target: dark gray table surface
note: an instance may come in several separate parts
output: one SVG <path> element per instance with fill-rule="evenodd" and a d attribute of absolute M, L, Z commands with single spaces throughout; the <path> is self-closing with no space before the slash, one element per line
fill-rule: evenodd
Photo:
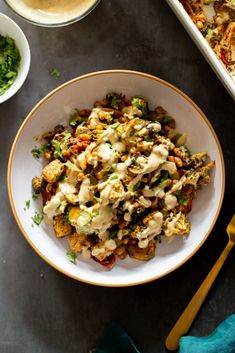
<path fill-rule="evenodd" d="M 0 353 L 86 353 L 96 345 L 106 327 L 113 321 L 120 323 L 128 332 L 143 353 L 165 353 L 164 340 L 170 329 L 221 252 L 227 240 L 225 228 L 234 212 L 235 180 L 235 155 L 234 102 L 169 8 L 164 0 L 103 0 L 94 12 L 80 22 L 64 28 L 50 29 L 36 27 L 19 19 L 0 0 L 0 11 L 8 15 L 16 21 L 24 31 L 29 41 L 32 55 L 32 62 L 28 78 L 20 91 L 10 100 L 0 105 L 0 185 L 0 330 Z M 59 273 L 44 262 L 31 248 L 23 237 L 14 220 L 8 201 L 6 181 L 8 154 L 15 135 L 24 118 L 34 105 L 51 90 L 60 84 L 81 74 L 98 70 L 120 68 L 138 70 L 156 75 L 174 84 L 195 100 L 209 118 L 220 140 L 224 154 L 226 166 L 226 189 L 224 201 L 220 215 L 211 235 L 199 251 L 187 263 L 170 275 L 151 283 L 134 287 L 113 289 L 92 286 L 77 282 Z M 235 311 L 235 252 L 232 252 L 203 306 L 190 331 L 191 335 L 208 335 L 218 323 Z M 60 80 L 56 80 L 47 73 L 51 66 L 57 67 L 62 72 Z"/>

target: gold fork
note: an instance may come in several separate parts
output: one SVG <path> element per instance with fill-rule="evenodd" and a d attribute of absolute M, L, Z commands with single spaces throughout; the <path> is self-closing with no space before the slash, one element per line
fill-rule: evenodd
<path fill-rule="evenodd" d="M 176 350 L 179 345 L 179 341 L 180 337 L 186 334 L 191 326 L 191 325 L 194 320 L 208 293 L 218 274 L 224 263 L 235 243 L 235 213 L 231 220 L 226 229 L 227 235 L 228 233 L 229 240 L 226 246 L 218 259 L 205 279 L 179 318 L 171 331 L 168 336 L 165 343 L 167 349 L 171 351 Z"/>

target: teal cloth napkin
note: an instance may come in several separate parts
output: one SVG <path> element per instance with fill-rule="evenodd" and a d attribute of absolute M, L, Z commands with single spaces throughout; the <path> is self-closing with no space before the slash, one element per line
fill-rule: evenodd
<path fill-rule="evenodd" d="M 105 334 L 100 343 L 95 351 L 95 353 L 140 353 L 135 346 L 133 342 L 126 332 L 118 325 L 114 322 L 108 329 Z"/>
<path fill-rule="evenodd" d="M 213 331 L 211 335 L 204 337 L 199 337 L 185 336 L 180 339 L 180 353 L 235 353 L 235 315 L 233 314 L 224 321 Z"/>
<path fill-rule="evenodd" d="M 204 337 L 199 337 L 185 336 L 180 339 L 180 353 L 235 353 L 235 315 L 233 314 L 220 324 L 211 335 Z M 94 353 L 140 353 L 127 333 L 118 325 L 114 323 L 109 328 L 106 332 L 100 343 Z"/>

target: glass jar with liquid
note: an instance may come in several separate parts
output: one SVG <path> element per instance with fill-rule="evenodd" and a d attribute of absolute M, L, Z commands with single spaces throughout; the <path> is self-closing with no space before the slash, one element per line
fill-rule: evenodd
<path fill-rule="evenodd" d="M 100 0 L 5 0 L 5 3 L 15 12 L 20 16 L 26 20 L 37 25 L 45 26 L 50 27 L 57 27 L 67 25 L 75 22 L 81 19 L 87 15 L 96 7 Z"/>

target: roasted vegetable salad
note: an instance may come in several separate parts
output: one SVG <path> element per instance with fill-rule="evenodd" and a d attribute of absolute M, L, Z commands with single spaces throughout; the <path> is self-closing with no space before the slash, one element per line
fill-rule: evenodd
<path fill-rule="evenodd" d="M 198 190 L 209 183 L 211 170 L 215 164 L 214 160 L 206 164 L 207 152 L 192 154 L 186 146 L 187 136 L 177 130 L 175 120 L 160 106 L 150 111 L 146 98 L 139 96 L 127 98 L 121 94 L 110 93 L 103 100 L 95 102 L 93 109 L 76 109 L 67 126 L 60 125 L 43 135 L 44 145 L 31 151 L 36 158 L 44 158 L 47 163 L 42 170 L 42 175 L 35 177 L 32 181 L 33 193 L 42 195 L 44 217 L 52 221 L 56 238 L 66 237 L 70 248 L 67 256 L 73 263 L 79 253 L 88 258 L 92 258 L 109 269 L 113 267 L 116 257 L 124 260 L 127 255 L 139 260 L 150 260 L 155 254 L 155 249 L 162 237 L 171 239 L 175 236 L 181 236 L 190 234 L 190 223 L 187 216 L 191 210 L 193 201 Z"/>

